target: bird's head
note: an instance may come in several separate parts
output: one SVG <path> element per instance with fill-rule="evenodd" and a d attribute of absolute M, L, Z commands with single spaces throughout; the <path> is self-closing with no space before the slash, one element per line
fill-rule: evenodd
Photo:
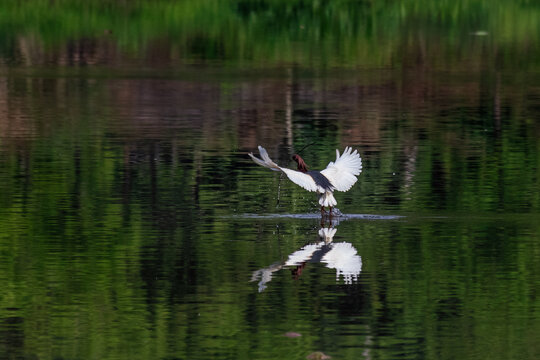
<path fill-rule="evenodd" d="M 298 170 L 305 173 L 306 172 L 308 171 L 308 168 L 306 164 L 302 158 L 299 155 L 295 154 L 292 158 L 298 165 Z"/>

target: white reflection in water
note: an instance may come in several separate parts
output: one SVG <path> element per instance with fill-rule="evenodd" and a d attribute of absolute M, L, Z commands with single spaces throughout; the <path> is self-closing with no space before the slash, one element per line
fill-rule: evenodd
<path fill-rule="evenodd" d="M 287 261 L 280 263 L 275 263 L 265 268 L 253 272 L 251 281 L 258 281 L 258 291 L 261 292 L 267 288 L 267 283 L 271 281 L 273 272 L 280 270 L 285 267 L 293 268 L 293 273 L 296 277 L 300 276 L 307 263 L 315 263 L 320 262 L 325 264 L 327 268 L 336 269 L 336 281 L 339 282 L 342 276 L 345 284 L 351 284 L 357 280 L 362 268 L 362 261 L 356 250 L 352 244 L 347 242 L 342 242 L 334 243 L 333 238 L 337 231 L 336 227 L 323 227 L 318 232 L 320 239 L 318 242 L 306 245 L 289 255 Z"/>

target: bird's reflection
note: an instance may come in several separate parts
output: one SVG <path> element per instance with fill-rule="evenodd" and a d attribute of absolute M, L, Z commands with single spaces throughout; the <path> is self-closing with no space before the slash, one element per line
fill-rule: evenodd
<path fill-rule="evenodd" d="M 362 261 L 356 250 L 352 244 L 347 242 L 333 242 L 333 238 L 337 231 L 336 227 L 321 227 L 318 233 L 320 239 L 316 242 L 305 245 L 296 251 L 290 254 L 285 262 L 279 262 L 253 272 L 251 281 L 258 281 L 258 291 L 261 292 L 265 290 L 268 284 L 272 279 L 273 273 L 284 268 L 290 268 L 294 277 L 298 278 L 308 263 L 315 263 L 320 262 L 325 264 L 327 268 L 336 269 L 336 281 L 339 282 L 342 276 L 345 284 L 351 284 L 357 280 L 362 268 Z"/>

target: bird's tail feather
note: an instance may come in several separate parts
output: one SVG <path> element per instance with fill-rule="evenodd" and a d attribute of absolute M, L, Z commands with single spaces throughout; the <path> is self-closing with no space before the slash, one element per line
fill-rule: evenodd
<path fill-rule="evenodd" d="M 259 151 L 262 159 L 260 159 L 253 155 L 253 153 L 251 153 L 247 154 L 251 157 L 254 162 L 261 166 L 269 168 L 272 170 L 277 171 L 281 171 L 281 169 L 277 164 L 272 161 L 267 152 L 262 146 L 258 146 Z"/>

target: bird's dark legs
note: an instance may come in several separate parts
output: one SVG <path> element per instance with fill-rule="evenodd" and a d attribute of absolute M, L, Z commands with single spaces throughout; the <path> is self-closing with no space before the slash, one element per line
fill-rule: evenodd
<path fill-rule="evenodd" d="M 325 214 L 325 207 L 323 206 L 321 206 L 321 214 Z M 329 206 L 329 215 L 332 215 L 332 208 L 333 207 Z"/>
<path fill-rule="evenodd" d="M 329 210 L 328 214 L 326 213 L 325 208 L 324 206 L 321 206 L 321 222 L 322 224 L 327 216 L 329 220 L 332 221 L 333 214 L 331 205 L 330 207 L 329 205 Z"/>

